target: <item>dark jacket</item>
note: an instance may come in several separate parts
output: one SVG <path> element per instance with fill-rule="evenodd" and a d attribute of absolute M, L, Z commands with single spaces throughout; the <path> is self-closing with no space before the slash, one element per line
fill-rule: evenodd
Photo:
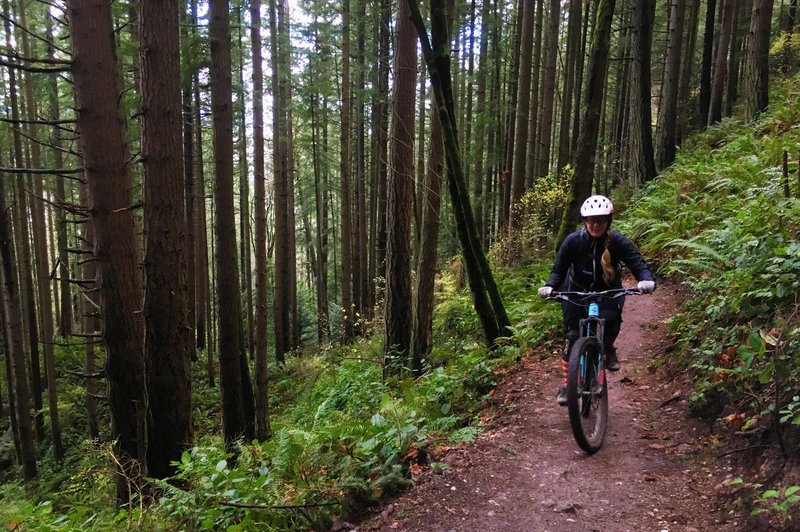
<path fill-rule="evenodd" d="M 610 231 L 609 249 L 613 266 L 617 272 L 613 281 L 610 285 L 604 280 L 601 258 L 605 249 L 604 244 L 605 237 L 598 239 L 593 238 L 586 230 L 582 229 L 571 234 L 566 238 L 557 253 L 554 264 L 546 285 L 562 291 L 599 291 L 621 287 L 621 263 L 626 264 L 638 281 L 655 279 L 638 250 L 628 238 L 616 231 Z"/>

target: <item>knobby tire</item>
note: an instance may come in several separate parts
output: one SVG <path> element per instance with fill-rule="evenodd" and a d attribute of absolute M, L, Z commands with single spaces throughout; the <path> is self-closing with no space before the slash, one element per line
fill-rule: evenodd
<path fill-rule="evenodd" d="M 567 403 L 571 427 L 576 441 L 580 448 L 589 454 L 595 454 L 602 446 L 606 431 L 608 416 L 608 403 L 607 382 L 601 382 L 598 373 L 599 344 L 596 337 L 582 337 L 575 342 L 571 351 L 570 356 L 567 383 Z"/>

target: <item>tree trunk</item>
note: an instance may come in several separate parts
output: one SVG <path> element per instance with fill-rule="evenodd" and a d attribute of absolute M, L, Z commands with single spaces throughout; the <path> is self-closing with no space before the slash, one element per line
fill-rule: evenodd
<path fill-rule="evenodd" d="M 120 101 L 121 88 L 110 4 L 97 5 L 87 0 L 69 0 L 67 4 L 73 52 L 72 70 L 75 83 L 77 116 L 90 194 L 90 211 L 96 234 L 95 255 L 97 260 L 104 342 L 107 351 L 106 370 L 108 381 L 108 394 L 117 467 L 116 478 L 117 505 L 127 504 L 145 474 L 144 461 L 147 446 L 146 419 L 147 406 L 144 377 L 142 301 L 137 268 L 139 261 L 131 203 L 131 180 L 125 133 L 125 121 Z"/>
<path fill-rule="evenodd" d="M 61 461 L 64 455 L 58 411 L 58 402 L 55 361 L 53 350 L 54 335 L 53 330 L 53 311 L 49 281 L 49 271 L 47 241 L 47 233 L 43 200 L 31 199 L 31 214 L 33 234 L 34 258 L 38 306 L 45 365 L 45 372 L 48 391 L 48 407 L 54 455 L 57 461 Z M 34 126 L 36 115 L 34 96 L 34 87 L 30 72 L 23 72 L 25 95 L 25 115 L 30 122 L 26 128 L 26 134 L 30 142 L 29 152 L 30 156 L 30 165 L 34 168 L 41 168 L 41 149 L 38 137 L 38 128 Z M 22 29 L 21 36 L 23 55 L 32 58 L 24 6 L 19 4 L 19 25 Z M 36 198 L 44 198 L 42 176 L 38 174 L 29 178 L 27 190 L 33 189 Z"/>
<path fill-rule="evenodd" d="M 372 172 L 374 204 L 374 229 L 372 233 L 374 241 L 373 250 L 374 255 L 373 266 L 370 270 L 370 274 L 376 281 L 370 283 L 370 316 L 378 298 L 379 284 L 385 275 L 386 231 L 386 208 L 388 169 L 388 120 L 389 106 L 387 97 L 389 93 L 391 4 L 390 0 L 381 0 L 378 6 L 376 30 L 377 48 L 377 69 L 374 85 L 377 89 L 373 94 L 373 118 L 375 126 L 373 130 L 372 163 Z"/>
<path fill-rule="evenodd" d="M 318 341 L 320 345 L 330 334 L 330 324 L 328 308 L 328 227 L 327 176 L 323 169 L 323 163 L 327 168 L 327 162 L 322 161 L 323 157 L 320 151 L 320 130 L 328 125 L 319 123 L 317 105 L 318 107 L 318 94 L 311 94 L 309 108 L 311 124 L 312 146 L 312 157 L 314 168 L 314 184 L 316 225 L 317 231 L 316 240 L 318 251 L 317 256 L 316 277 L 317 329 Z M 314 63 L 313 54 L 309 59 L 309 75 L 312 82 L 316 79 L 316 73 L 319 67 Z M 315 50 L 319 49 L 319 36 L 315 31 Z M 374 259 L 374 252 L 370 255 Z"/>
<path fill-rule="evenodd" d="M 598 4 L 594 32 L 591 44 L 586 91 L 586 109 L 581 127 L 576 158 L 575 174 L 573 179 L 569 201 L 565 209 L 555 247 L 558 249 L 563 241 L 575 228 L 579 221 L 579 206 L 591 193 L 592 187 L 594 163 L 604 90 L 604 80 L 607 69 L 610 44 L 611 27 L 616 0 L 601 0 Z"/>
<path fill-rule="evenodd" d="M 255 402 L 255 436 L 261 442 L 268 440 L 271 434 L 268 406 L 267 332 L 268 323 L 267 319 L 268 293 L 267 278 L 266 223 L 266 182 L 264 169 L 265 161 L 263 103 L 263 72 L 260 0 L 250 0 L 253 101 L 253 147 L 255 251 L 255 290 L 254 355 L 256 389 Z"/>
<path fill-rule="evenodd" d="M 219 324 L 218 331 L 218 350 L 222 396 L 223 431 L 226 447 L 233 452 L 235 440 L 246 436 L 247 421 L 245 417 L 242 375 L 240 366 L 241 350 L 240 346 L 242 322 L 241 316 L 233 190 L 233 168 L 231 56 L 229 9 L 228 0 L 212 0 L 210 4 L 209 34 L 211 54 L 210 74 L 213 127 L 213 145 L 215 174 L 214 189 L 215 213 L 215 258 L 217 279 L 216 294 Z"/>
<path fill-rule="evenodd" d="M 546 44 L 547 55 L 544 73 L 542 80 L 542 94 L 539 112 L 537 158 L 536 170 L 534 174 L 535 178 L 546 176 L 550 169 L 550 159 L 556 80 L 556 62 L 558 55 L 558 35 L 560 15 L 560 0 L 551 0 L 548 21 L 548 30 Z"/>
<path fill-rule="evenodd" d="M 634 63 L 631 73 L 632 78 L 631 83 L 630 114 L 631 176 L 635 183 L 645 183 L 656 176 L 652 135 L 651 104 L 651 50 L 653 23 L 655 12 L 655 0 L 634 0 L 632 8 L 632 26 L 631 41 Z"/>
<path fill-rule="evenodd" d="M 146 377 L 148 401 L 148 435 L 147 464 L 149 474 L 157 479 L 175 475 L 176 469 L 172 462 L 179 461 L 182 452 L 192 444 L 192 431 L 190 348 L 193 344 L 187 306 L 185 238 L 180 235 L 185 226 L 182 148 L 179 25 L 179 4 L 177 0 L 140 0 L 139 7 L 141 50 L 142 150 L 144 177 L 144 268 L 145 290 L 144 304 Z"/>
<path fill-rule="evenodd" d="M 238 145 L 239 181 L 240 263 L 242 286 L 242 300 L 244 304 L 243 321 L 244 327 L 243 331 L 242 353 L 248 352 L 252 358 L 254 354 L 254 313 L 252 279 L 252 264 L 251 251 L 252 231 L 250 219 L 250 182 L 247 163 L 248 159 L 247 142 L 248 131 L 246 122 L 247 118 L 244 75 L 245 68 L 244 61 L 245 52 L 243 8 L 237 7 L 237 13 L 239 66 L 238 64 L 239 85 L 237 89 L 237 106 L 236 110 L 239 114 L 238 127 L 239 140 Z"/>
<path fill-rule="evenodd" d="M 528 137 L 525 176 L 525 188 L 531 188 L 536 170 L 537 158 L 537 149 L 539 141 L 539 129 L 541 73 L 543 67 L 542 52 L 542 45 L 544 0 L 536 0 L 536 16 L 534 32 L 533 58 L 530 87 L 530 97 L 531 101 L 528 126 Z"/>
<path fill-rule="evenodd" d="M 300 329 L 298 317 L 297 294 L 296 218 L 295 213 L 294 184 L 295 172 L 293 151 L 294 147 L 292 123 L 291 44 L 288 0 L 282 0 L 277 3 L 277 19 L 279 36 L 279 67 L 282 75 L 278 78 L 282 113 L 282 119 L 280 140 L 281 144 L 281 167 L 285 174 L 286 194 L 288 254 L 286 258 L 286 268 L 288 272 L 286 289 L 287 313 L 287 350 L 297 350 L 300 345 Z"/>
<path fill-rule="evenodd" d="M 703 53 L 700 70 L 700 83 L 698 101 L 698 109 L 697 124 L 706 124 L 710 105 L 711 91 L 711 72 L 713 57 L 714 31 L 714 22 L 716 7 L 716 0 L 707 0 L 707 6 L 704 29 L 703 44 Z"/>
<path fill-rule="evenodd" d="M 662 100 L 659 107 L 657 139 L 656 146 L 656 167 L 662 169 L 670 165 L 675 158 L 677 145 L 677 115 L 678 91 L 686 0 L 671 0 L 670 24 L 665 72 L 662 84 Z"/>
<path fill-rule="evenodd" d="M 484 161 L 488 158 L 484 155 L 489 145 L 487 141 L 488 132 L 487 123 L 489 115 L 487 111 L 487 84 L 489 60 L 488 54 L 491 32 L 485 29 L 481 32 L 479 50 L 479 62 L 477 71 L 476 90 L 476 102 L 475 115 L 477 120 L 475 132 L 475 139 L 476 147 L 474 152 L 473 183 L 474 214 L 481 241 L 485 243 L 488 231 L 486 226 L 488 221 L 484 214 L 490 198 L 484 189 Z M 482 1 L 481 15 L 480 19 L 482 27 L 489 24 L 490 10 L 490 1 Z"/>
<path fill-rule="evenodd" d="M 728 78 L 724 115 L 731 116 L 733 111 L 733 106 L 738 97 L 739 72 L 741 63 L 740 49 L 742 45 L 742 39 L 740 39 L 740 30 L 741 22 L 744 18 L 742 15 L 744 3 L 739 0 L 734 0 L 733 31 L 732 29 L 729 65 L 729 80 Z"/>
<path fill-rule="evenodd" d="M 81 329 L 87 339 L 85 349 L 85 373 L 89 376 L 96 374 L 95 351 L 95 336 L 101 333 L 101 324 L 96 317 L 101 307 L 99 300 L 95 297 L 97 286 L 95 281 L 97 277 L 97 269 L 96 264 L 93 260 L 83 261 L 81 268 L 82 278 L 91 281 L 81 286 L 82 293 L 79 306 L 81 317 Z M 87 428 L 91 439 L 99 439 L 99 425 L 97 411 L 97 389 L 96 380 L 88 376 L 85 380 L 86 392 Z M 81 247 L 87 255 L 93 252 L 95 240 L 95 234 L 92 219 L 87 218 L 81 226 Z M 88 185 L 80 184 L 79 201 L 82 208 L 88 209 L 90 203 Z"/>
<path fill-rule="evenodd" d="M 350 25 L 350 0 L 344 0 L 342 4 L 342 88 L 341 121 L 340 168 L 341 222 L 340 242 L 341 250 L 341 304 L 343 315 L 343 341 L 348 344 L 354 336 L 352 298 L 352 265 L 353 257 L 351 236 L 352 238 L 350 175 Z"/>
<path fill-rule="evenodd" d="M 387 213 L 388 217 L 385 320 L 384 348 L 385 352 L 384 377 L 398 374 L 409 351 L 412 322 L 410 260 L 410 213 L 412 194 L 413 166 L 415 74 L 417 69 L 416 38 L 407 3 L 401 2 L 399 6 L 397 25 L 397 42 L 395 54 L 392 120 L 391 171 L 389 175 Z"/>
<path fill-rule="evenodd" d="M 626 9 L 622 16 L 621 23 L 623 27 L 618 44 L 618 56 L 623 59 L 617 62 L 615 81 L 615 92 L 614 107 L 612 117 L 612 129 L 609 154 L 610 160 L 610 168 L 614 181 L 614 185 L 619 184 L 625 172 L 625 158 L 627 143 L 626 132 L 630 95 L 629 79 L 631 63 L 627 58 L 631 56 L 631 45 L 629 13 Z"/>
<path fill-rule="evenodd" d="M 188 355 L 191 361 L 197 360 L 196 347 L 197 343 L 196 330 L 197 315 L 196 258 L 197 249 L 195 232 L 196 222 L 195 205 L 196 201 L 195 194 L 196 183 L 195 166 L 194 133 L 192 95 L 194 72 L 184 72 L 181 86 L 182 112 L 183 158 L 184 184 L 185 242 L 187 298 L 187 316 L 191 340 Z M 188 41 L 190 36 L 190 14 L 185 9 L 181 9 L 181 38 Z"/>
<path fill-rule="evenodd" d="M 751 13 L 751 21 L 748 40 L 747 59 L 744 78 L 744 96 L 745 118 L 746 122 L 752 122 L 767 108 L 769 97 L 769 70 L 768 66 L 769 52 L 769 42 L 773 4 L 773 0 L 754 0 Z"/>
<path fill-rule="evenodd" d="M 686 24 L 686 37 L 683 44 L 681 71 L 679 85 L 678 121 L 676 138 L 679 145 L 687 134 L 688 127 L 693 117 L 694 112 L 690 104 L 692 92 L 697 89 L 691 86 L 695 57 L 695 49 L 697 40 L 700 0 L 690 0 L 691 3 Z"/>
<path fill-rule="evenodd" d="M 521 226 L 519 216 L 515 216 L 514 207 L 521 199 L 525 191 L 525 178 L 526 156 L 528 152 L 529 118 L 531 98 L 531 69 L 533 53 L 531 53 L 533 43 L 535 0 L 520 0 L 522 12 L 518 55 L 519 59 L 519 66 L 517 82 L 517 104 L 515 110 L 515 125 L 513 139 L 513 157 L 511 182 L 511 196 L 510 227 L 517 229 Z"/>
<path fill-rule="evenodd" d="M 431 123 L 429 160 L 424 188 L 425 192 L 422 211 L 422 230 L 419 257 L 416 270 L 415 304 L 413 310 L 413 326 L 411 338 L 411 368 L 414 376 L 421 375 L 423 367 L 422 362 L 432 349 L 432 319 L 434 303 L 434 289 L 440 216 L 441 177 L 444 171 L 442 132 L 438 117 L 434 115 Z"/>
<path fill-rule="evenodd" d="M 63 204 L 66 200 L 66 193 L 65 178 L 59 174 L 56 178 L 56 206 L 59 280 L 60 292 L 59 335 L 66 338 L 72 335 L 73 320 L 71 291 L 69 280 L 69 263 L 66 214 Z M 48 92 L 50 100 L 50 106 L 49 117 L 54 123 L 60 119 L 60 111 L 58 95 L 58 78 L 53 75 L 48 77 Z M 55 168 L 63 168 L 63 153 L 61 149 L 61 130 L 57 125 L 52 128 L 53 160 Z M 48 59 L 53 60 L 55 56 L 55 50 L 53 44 L 53 16 L 46 17 Z"/>
<path fill-rule="evenodd" d="M 707 119 L 707 125 L 712 125 L 719 122 L 722 117 L 724 90 L 728 75 L 728 55 L 730 48 L 730 41 L 733 30 L 735 0 L 721 0 L 722 20 L 719 39 L 717 45 L 717 50 L 709 111 Z"/>
<path fill-rule="evenodd" d="M 426 144 L 425 137 L 427 128 L 426 117 L 427 86 L 424 69 L 417 65 L 419 81 L 417 103 L 418 101 L 416 147 L 417 157 L 412 189 L 413 225 L 414 229 L 411 259 L 412 263 L 416 264 L 418 259 L 421 236 L 421 222 L 424 197 L 425 171 L 425 152 Z"/>
<path fill-rule="evenodd" d="M 448 183 L 458 232 L 475 308 L 480 320 L 488 346 L 493 345 L 500 334 L 508 334 L 509 321 L 501 297 L 479 239 L 466 186 L 456 128 L 447 39 L 447 26 L 444 6 L 440 0 L 431 3 L 431 14 L 433 47 L 428 39 L 426 29 L 415 0 L 408 0 L 412 18 L 422 45 L 423 53 L 430 75 L 440 122 L 442 126 L 448 167 Z"/>
<path fill-rule="evenodd" d="M 16 425 L 18 455 L 22 461 L 24 481 L 32 481 L 37 475 L 37 471 L 30 401 L 23 340 L 19 294 L 17 281 L 16 260 L 10 221 L 5 201 L 4 181 L 0 179 L 0 280 L 2 284 L 3 313 L 5 330 L 4 335 L 7 339 L 7 353 L 9 380 L 9 397 L 13 402 L 11 414 Z M 10 70 L 12 78 L 15 74 Z"/>
<path fill-rule="evenodd" d="M 270 0 L 270 19 L 273 105 L 273 162 L 274 184 L 275 246 L 274 252 L 275 270 L 274 289 L 275 293 L 274 302 L 275 350 L 276 361 L 282 365 L 285 360 L 285 354 L 290 348 L 290 303 L 289 284 L 291 280 L 289 268 L 289 214 L 288 209 L 289 199 L 287 146 L 285 136 L 286 128 L 286 103 L 283 98 L 282 76 L 287 74 L 283 72 L 281 60 L 282 56 L 281 45 L 279 12 L 282 0 Z"/>
<path fill-rule="evenodd" d="M 27 346 L 29 350 L 30 390 L 33 399 L 34 415 L 34 428 L 37 441 L 41 444 L 44 440 L 43 410 L 37 315 L 32 275 L 33 269 L 31 256 L 25 174 L 17 173 L 14 182 L 14 200 L 12 207 L 16 221 L 11 230 L 15 231 L 18 260 L 19 292 L 22 317 L 23 336 L 27 331 Z M 21 123 L 21 118 L 16 75 L 14 69 L 9 69 L 9 90 L 12 120 L 17 124 Z M 18 167 L 26 167 L 26 159 L 22 144 L 22 135 L 19 128 L 14 128 L 12 132 L 13 156 Z M 6 41 L 10 49 L 13 47 L 13 38 L 10 25 L 11 9 L 6 0 L 4 0 L 5 28 Z"/>
<path fill-rule="evenodd" d="M 506 92 L 508 100 L 507 106 L 501 112 L 503 117 L 505 140 L 504 148 L 502 152 L 502 168 L 501 172 L 502 194 L 500 201 L 499 230 L 503 230 L 511 223 L 511 205 L 514 200 L 513 189 L 513 174 L 517 108 L 518 104 L 518 86 L 521 58 L 519 53 L 521 49 L 522 27 L 524 23 L 524 6 L 523 9 L 517 9 L 516 22 L 514 26 L 515 32 L 515 39 L 512 50 L 510 73 L 506 85 Z"/>
<path fill-rule="evenodd" d="M 575 81 L 578 61 L 579 61 L 578 52 L 580 45 L 582 18 L 581 4 L 580 0 L 570 0 L 569 7 L 566 56 L 566 69 L 562 100 L 559 133 L 557 169 L 559 173 L 571 161 L 570 140 L 570 127 L 573 97 L 576 87 Z"/>
<path fill-rule="evenodd" d="M 359 322 L 363 320 L 367 313 L 368 288 L 369 276 L 367 272 L 368 262 L 367 254 L 368 246 L 367 230 L 366 175 L 366 151 L 365 140 L 366 136 L 365 115 L 366 84 L 365 41 L 366 0 L 358 0 L 356 7 L 356 40 L 357 44 L 356 59 L 357 74 L 356 89 L 356 133 L 356 174 L 355 178 L 356 186 L 356 255 L 357 259 L 354 264 L 358 272 L 353 281 L 358 283 L 359 298 L 356 308 L 360 315 Z"/>

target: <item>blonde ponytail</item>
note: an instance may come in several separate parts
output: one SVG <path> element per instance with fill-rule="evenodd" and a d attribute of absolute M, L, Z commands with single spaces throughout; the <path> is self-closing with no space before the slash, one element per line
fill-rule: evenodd
<path fill-rule="evenodd" d="M 611 255 L 609 249 L 611 238 L 611 232 L 610 230 L 606 232 L 604 243 L 604 251 L 601 258 L 601 265 L 603 269 L 603 277 L 607 285 L 610 285 L 616 279 L 616 269 L 612 266 Z"/>

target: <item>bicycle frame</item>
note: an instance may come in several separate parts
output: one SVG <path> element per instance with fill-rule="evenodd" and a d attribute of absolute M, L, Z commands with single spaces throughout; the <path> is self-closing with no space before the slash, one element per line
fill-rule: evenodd
<path fill-rule="evenodd" d="M 608 391 L 606 378 L 604 345 L 605 321 L 600 315 L 600 301 L 605 298 L 614 298 L 626 295 L 639 295 L 641 291 L 630 289 L 613 289 L 601 292 L 567 292 L 553 293 L 549 298 L 567 301 L 572 304 L 588 306 L 588 316 L 579 320 L 579 337 L 571 347 L 569 355 L 569 368 L 567 378 L 567 403 L 570 422 L 576 441 L 583 450 L 590 454 L 597 452 L 602 445 L 606 430 L 608 410 Z"/>

